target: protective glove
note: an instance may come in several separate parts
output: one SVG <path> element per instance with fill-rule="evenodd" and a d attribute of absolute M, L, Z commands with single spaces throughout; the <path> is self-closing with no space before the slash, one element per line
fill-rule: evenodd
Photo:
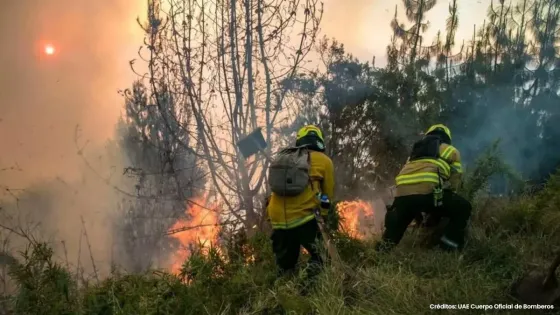
<path fill-rule="evenodd" d="M 427 214 L 426 227 L 431 228 L 438 226 L 442 218 L 443 217 L 439 214 L 433 213 L 429 213 Z"/>

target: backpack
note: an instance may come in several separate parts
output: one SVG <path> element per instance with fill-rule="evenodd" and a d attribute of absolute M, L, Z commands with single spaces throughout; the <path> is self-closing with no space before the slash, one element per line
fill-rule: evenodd
<path fill-rule="evenodd" d="M 270 164 L 268 177 L 271 191 L 280 196 L 285 197 L 292 197 L 301 194 L 311 182 L 309 174 L 310 166 L 310 152 L 306 145 L 304 146 L 290 147 L 284 149 L 278 153 Z"/>
<path fill-rule="evenodd" d="M 440 149 L 441 139 L 437 136 L 433 135 L 429 135 L 414 143 L 411 154 L 410 153 L 409 161 L 413 161 L 421 159 L 436 159 L 440 158 Z M 434 189 L 434 206 L 438 207 L 442 206 L 443 197 L 442 188 L 443 184 L 441 178 L 439 166 L 436 166 L 437 171 L 439 183 Z"/>
<path fill-rule="evenodd" d="M 441 141 L 438 136 L 429 135 L 414 143 L 410 156 L 409 160 L 412 161 L 422 159 L 438 159 L 440 156 L 439 151 L 440 153 L 440 147 Z"/>

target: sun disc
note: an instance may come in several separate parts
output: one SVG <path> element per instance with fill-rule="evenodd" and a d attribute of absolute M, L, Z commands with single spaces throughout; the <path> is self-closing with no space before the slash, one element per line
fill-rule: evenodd
<path fill-rule="evenodd" d="M 55 49 L 54 46 L 50 45 L 46 45 L 48 46 L 45 46 L 45 53 L 48 55 L 53 55 L 55 53 Z"/>

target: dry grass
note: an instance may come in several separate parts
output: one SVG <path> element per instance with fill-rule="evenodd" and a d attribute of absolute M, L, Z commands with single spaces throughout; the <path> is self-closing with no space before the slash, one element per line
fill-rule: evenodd
<path fill-rule="evenodd" d="M 380 255 L 373 251 L 373 241 L 364 242 L 337 235 L 337 245 L 344 261 L 357 272 L 357 277 L 345 278 L 328 267 L 313 286 L 307 288 L 303 277 L 304 271 L 290 279 L 276 279 L 273 257 L 268 239 L 265 235 L 258 235 L 246 241 L 242 253 L 228 251 L 230 258 L 226 259 L 216 252 L 194 254 L 184 266 L 182 278 L 160 271 L 131 275 L 116 274 L 98 284 L 79 287 L 75 285 L 71 271 L 52 261 L 52 253 L 45 245 L 37 244 L 16 263 L 11 263 L 11 273 L 19 285 L 18 293 L 9 297 L 5 305 L 13 314 L 384 314 L 431 314 L 430 304 L 484 304 L 488 305 L 516 303 L 509 294 L 510 285 L 532 264 L 545 268 L 557 246 L 560 197 L 560 177 L 554 176 L 543 190 L 536 194 L 504 198 L 489 197 L 478 194 L 491 172 L 479 172 L 486 180 L 471 179 L 468 193 L 474 196 L 475 211 L 471 224 L 468 243 L 464 253 L 454 254 L 425 249 L 418 245 L 417 235 L 409 232 L 399 247 L 391 253 Z M 253 254 L 255 261 L 249 264 L 245 261 Z M 501 310 L 491 310 L 486 313 L 508 313 Z"/>

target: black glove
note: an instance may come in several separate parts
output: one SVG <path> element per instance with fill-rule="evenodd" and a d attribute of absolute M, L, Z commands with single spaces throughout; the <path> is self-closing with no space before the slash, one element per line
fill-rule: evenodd
<path fill-rule="evenodd" d="M 431 227 L 436 227 L 440 222 L 442 218 L 442 216 L 438 214 L 431 213 L 427 215 L 426 227 L 433 228 Z"/>
<path fill-rule="evenodd" d="M 424 217 L 422 212 L 421 212 L 417 214 L 416 215 L 414 219 L 414 222 L 415 220 L 417 226 L 422 226 L 424 221 Z"/>

